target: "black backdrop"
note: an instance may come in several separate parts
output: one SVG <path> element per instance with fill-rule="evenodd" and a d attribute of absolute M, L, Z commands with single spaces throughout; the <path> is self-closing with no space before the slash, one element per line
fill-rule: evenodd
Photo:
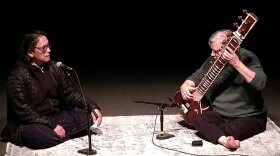
<path fill-rule="evenodd" d="M 89 72 L 93 69 L 97 70 L 110 69 L 116 67 L 129 67 L 133 68 L 138 67 L 149 68 L 153 67 L 168 68 L 173 68 L 185 66 L 197 68 L 204 60 L 208 56 L 210 52 L 207 42 L 209 37 L 215 30 L 223 28 L 231 28 L 235 30 L 231 23 L 240 22 L 237 17 L 241 15 L 245 17 L 241 10 L 246 9 L 250 12 L 254 12 L 259 18 L 259 20 L 242 44 L 242 46 L 252 51 L 258 55 L 269 74 L 276 74 L 275 71 L 279 70 L 279 27 L 277 14 L 277 5 L 268 1 L 264 2 L 254 0 L 214 1 L 209 2 L 205 1 L 175 1 L 129 0 L 125 1 L 115 0 L 86 1 L 88 2 L 70 0 L 66 1 L 23 1 L 7 0 L 1 2 L 1 53 L 1 68 L 5 79 L 15 61 L 16 55 L 16 51 L 19 46 L 23 34 L 32 29 L 37 29 L 45 31 L 48 35 L 49 40 L 52 42 L 52 59 L 60 61 L 81 71 Z"/>

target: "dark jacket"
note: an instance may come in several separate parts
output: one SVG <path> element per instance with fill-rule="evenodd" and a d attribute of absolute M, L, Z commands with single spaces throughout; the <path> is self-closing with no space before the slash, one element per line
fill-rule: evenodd
<path fill-rule="evenodd" d="M 38 86 L 29 64 L 23 62 L 19 60 L 16 64 L 15 68 L 13 69 L 8 78 L 7 85 L 7 125 L 3 130 L 1 134 L 2 138 L 6 140 L 16 144 L 20 144 L 20 135 L 18 131 L 21 124 L 42 124 L 54 129 L 57 124 L 54 116 L 44 114 L 39 110 L 37 105 L 34 104 L 34 100 L 35 96 L 38 91 Z M 64 70 L 57 66 L 55 61 L 50 60 L 49 62 L 44 65 L 45 71 L 50 73 L 50 76 L 56 89 L 58 99 L 54 100 L 48 100 L 59 106 L 60 111 L 66 108 L 72 108 L 76 107 L 84 109 L 88 106 L 92 109 L 100 109 L 97 104 L 93 101 L 89 99 L 84 100 L 80 90 L 73 82 L 73 79 L 70 78 Z M 51 104 L 50 107 L 56 107 Z M 51 108 L 52 110 L 55 108 Z"/>

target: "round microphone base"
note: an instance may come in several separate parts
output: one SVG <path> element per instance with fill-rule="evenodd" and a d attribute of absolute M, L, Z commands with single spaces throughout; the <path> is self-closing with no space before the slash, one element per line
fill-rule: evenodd
<path fill-rule="evenodd" d="M 164 134 L 158 134 L 156 137 L 156 139 L 161 140 L 168 139 L 176 136 L 174 136 L 174 135 L 166 133 L 162 133 Z"/>
<path fill-rule="evenodd" d="M 97 151 L 92 149 L 87 149 L 89 148 L 85 149 L 78 150 L 78 154 L 79 153 L 87 155 L 93 155 L 97 154 Z"/>

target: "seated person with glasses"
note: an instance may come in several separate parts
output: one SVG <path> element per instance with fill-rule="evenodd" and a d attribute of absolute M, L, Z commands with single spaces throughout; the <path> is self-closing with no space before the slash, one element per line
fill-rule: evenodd
<path fill-rule="evenodd" d="M 88 134 L 88 121 L 92 126 L 96 121 L 98 127 L 102 122 L 102 117 L 99 106 L 93 101 L 87 98 L 84 98 L 83 95 L 64 70 L 56 65 L 56 62 L 50 59 L 51 48 L 45 32 L 34 30 L 24 36 L 21 47 L 19 50 L 20 54 L 14 68 L 9 75 L 7 82 L 7 124 L 0 135 L 4 140 L 20 146 L 25 146 L 34 149 L 40 149 L 52 147 L 64 142 L 69 139 L 81 136 Z M 90 115 L 88 110 L 92 110 Z"/>

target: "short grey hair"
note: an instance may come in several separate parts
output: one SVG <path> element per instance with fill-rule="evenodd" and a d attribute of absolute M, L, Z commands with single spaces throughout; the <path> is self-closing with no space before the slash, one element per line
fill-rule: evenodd
<path fill-rule="evenodd" d="M 224 45 L 227 43 L 228 43 L 228 42 L 233 34 L 232 30 L 228 29 L 222 29 L 220 30 L 219 30 L 213 33 L 209 39 L 208 42 L 209 46 L 211 46 L 211 45 L 214 41 L 218 41 Z"/>

